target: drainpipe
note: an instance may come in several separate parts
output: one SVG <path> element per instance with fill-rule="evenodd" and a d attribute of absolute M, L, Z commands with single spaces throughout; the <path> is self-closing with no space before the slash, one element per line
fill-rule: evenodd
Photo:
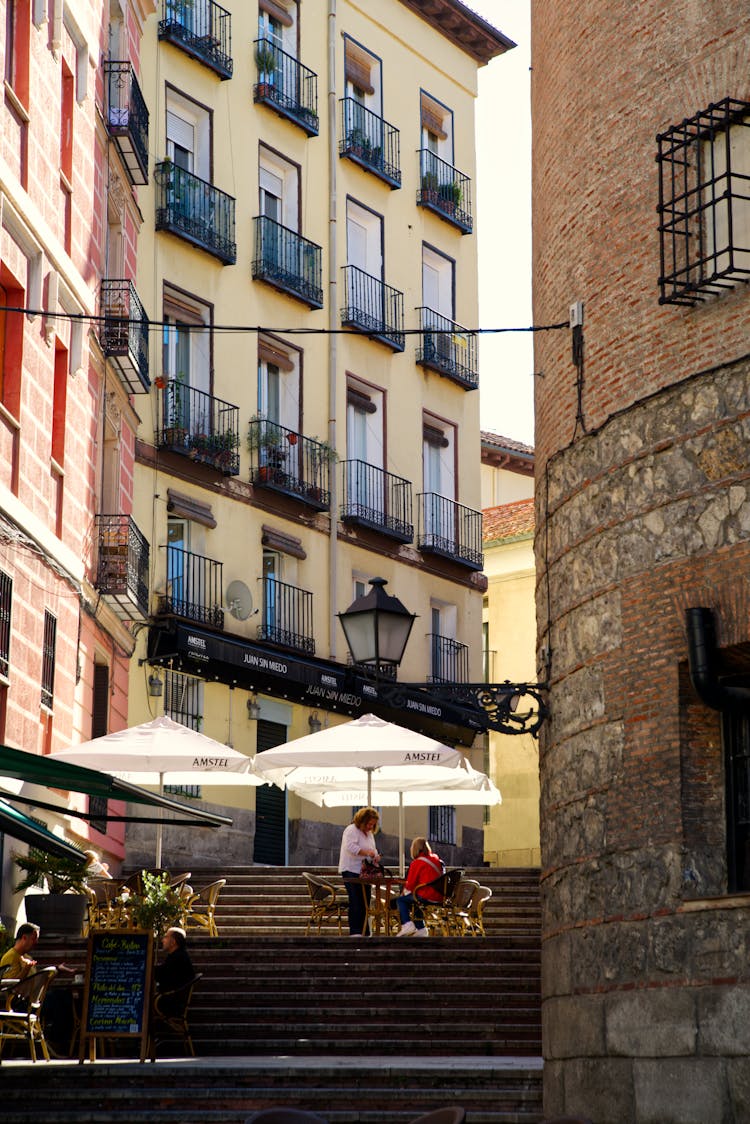
<path fill-rule="evenodd" d="M 701 699 L 707 706 L 719 711 L 750 712 L 750 686 L 740 684 L 738 680 L 746 677 L 733 676 L 720 678 L 716 674 L 715 657 L 715 629 L 712 609 L 701 607 L 694 607 L 686 610 L 689 667 L 692 684 Z"/>
<path fill-rule="evenodd" d="M 338 164 L 336 118 L 336 0 L 328 0 L 328 56 L 327 77 L 328 81 L 327 102 L 328 127 L 329 205 L 328 230 L 328 324 L 330 331 L 328 338 L 328 355 L 329 413 L 327 439 L 332 448 L 336 449 L 337 367 L 337 312 L 338 308 L 337 287 L 337 174 Z M 338 543 L 338 462 L 331 462 L 329 475 L 330 495 L 329 582 L 329 636 L 330 658 L 335 660 L 337 647 L 336 614 Z"/>

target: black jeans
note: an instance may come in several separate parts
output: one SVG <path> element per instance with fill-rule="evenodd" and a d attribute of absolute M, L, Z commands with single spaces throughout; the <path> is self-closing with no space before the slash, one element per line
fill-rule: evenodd
<path fill-rule="evenodd" d="M 365 901 L 369 905 L 371 893 L 371 886 L 353 880 L 358 879 L 359 875 L 345 870 L 342 875 L 348 896 L 348 919 L 350 935 L 363 935 L 367 914 Z M 370 935 L 369 922 L 364 935 Z"/>

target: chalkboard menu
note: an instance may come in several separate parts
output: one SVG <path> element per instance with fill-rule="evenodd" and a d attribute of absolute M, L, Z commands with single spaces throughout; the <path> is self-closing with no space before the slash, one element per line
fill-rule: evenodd
<path fill-rule="evenodd" d="M 132 930 L 99 930 L 89 934 L 80 1058 L 83 1062 L 88 1042 L 91 1060 L 95 1055 L 95 1038 L 133 1037 L 141 1039 L 141 1060 L 145 1059 L 152 974 L 153 952 L 153 935 L 150 931 Z"/>

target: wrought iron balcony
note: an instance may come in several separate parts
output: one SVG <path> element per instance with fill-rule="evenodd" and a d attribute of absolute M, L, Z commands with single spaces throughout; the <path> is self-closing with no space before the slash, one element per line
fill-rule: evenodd
<path fill-rule="evenodd" d="M 160 600 L 159 612 L 163 615 L 172 615 L 198 623 L 222 629 L 224 625 L 224 613 L 222 607 L 222 589 L 223 563 L 172 545 L 167 545 L 167 590 Z"/>
<path fill-rule="evenodd" d="M 235 200 L 207 182 L 166 160 L 155 166 L 156 196 L 156 229 L 171 232 L 213 255 L 225 264 L 233 264 L 236 260 L 235 221 Z"/>
<path fill-rule="evenodd" d="M 467 389 L 477 389 L 478 380 L 476 337 L 454 322 L 426 307 L 419 308 L 421 333 L 416 358 L 417 363 L 436 371 Z"/>
<path fill-rule="evenodd" d="M 253 485 L 285 494 L 301 501 L 318 510 L 328 509 L 330 502 L 330 465 L 336 454 L 326 443 L 305 437 L 295 431 L 263 418 L 253 418 L 249 424 L 248 443 L 251 458 L 250 479 Z"/>
<path fill-rule="evenodd" d="M 343 267 L 346 304 L 341 311 L 341 323 L 359 329 L 368 335 L 384 343 L 396 351 L 404 351 L 404 339 L 403 294 L 387 285 L 380 279 L 370 275 L 353 265 Z"/>
<path fill-rule="evenodd" d="M 264 281 L 278 289 L 298 298 L 312 308 L 321 308 L 323 304 L 322 271 L 322 248 L 290 229 L 265 216 L 258 216 L 254 219 L 255 231 L 255 249 L 252 272 L 255 279 Z"/>
<path fill-rule="evenodd" d="M 392 188 L 399 188 L 401 184 L 400 155 L 400 131 L 354 99 L 349 97 L 341 99 L 342 119 L 342 132 L 339 149 L 340 155 L 348 158 L 379 177 Z"/>
<path fill-rule="evenodd" d="M 239 443 L 239 408 L 175 378 L 166 380 L 161 397 L 161 423 L 157 438 L 158 446 L 184 455 L 216 469 L 228 477 L 238 475 L 240 466 Z"/>
<path fill-rule="evenodd" d="M 340 515 L 342 522 L 367 527 L 404 543 L 412 541 L 414 536 L 411 482 L 361 460 L 354 459 L 343 462 L 343 499 Z"/>
<path fill-rule="evenodd" d="M 104 71 L 107 83 L 107 110 L 106 119 L 108 134 L 114 140 L 132 184 L 145 185 L 148 181 L 148 134 L 149 116 L 147 108 L 130 61 L 104 61 Z"/>
<path fill-rule="evenodd" d="M 430 659 L 431 673 L 427 680 L 437 683 L 464 683 L 469 681 L 469 645 L 462 644 L 451 638 L 437 633 L 427 634 L 430 646 Z"/>
<path fill-rule="evenodd" d="M 317 75 L 281 49 L 271 40 L 264 38 L 256 41 L 254 45 L 257 70 L 257 81 L 253 90 L 254 101 L 268 106 L 280 115 L 301 127 L 310 137 L 319 133 L 319 121 L 317 109 Z"/>
<path fill-rule="evenodd" d="M 423 493 L 418 495 L 419 507 L 419 524 L 417 546 L 421 552 L 439 555 L 474 570 L 481 570 L 483 566 L 482 541 L 482 513 L 435 493 Z"/>
<path fill-rule="evenodd" d="M 473 226 L 470 179 L 462 173 L 427 149 L 420 149 L 419 153 L 420 163 L 420 187 L 417 193 L 417 203 L 448 221 L 465 233 L 472 233 Z"/>
<path fill-rule="evenodd" d="M 212 0 L 162 0 L 162 14 L 159 22 L 158 37 L 173 44 L 212 70 L 223 80 L 231 78 L 233 71 L 231 36 L 231 14 Z"/>
<path fill-rule="evenodd" d="M 262 622 L 258 627 L 257 633 L 258 639 L 271 642 L 287 648 L 314 654 L 315 650 L 315 642 L 313 634 L 313 597 L 312 593 L 267 576 L 262 579 L 263 596 Z"/>
<path fill-rule="evenodd" d="M 149 610 L 149 544 L 130 516 L 98 514 L 96 518 L 98 553 L 96 587 L 120 619 L 134 621 L 147 621 Z"/>
<path fill-rule="evenodd" d="M 122 279 L 108 279 L 101 282 L 100 297 L 100 314 L 103 318 L 99 323 L 98 333 L 103 352 L 113 362 L 128 393 L 135 394 L 148 391 L 150 387 L 149 368 L 149 322 L 132 282 Z"/>

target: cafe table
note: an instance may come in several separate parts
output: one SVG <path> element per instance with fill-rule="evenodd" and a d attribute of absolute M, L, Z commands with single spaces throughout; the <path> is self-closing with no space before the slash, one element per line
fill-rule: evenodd
<path fill-rule="evenodd" d="M 405 878 L 387 874 L 376 880 L 366 879 L 355 879 L 362 887 L 366 913 L 363 928 L 363 936 L 369 920 L 372 935 L 395 935 L 400 929 L 400 920 L 397 910 L 389 908 L 393 899 L 400 894 Z M 368 903 L 366 890 L 369 885 L 371 889 L 370 901 Z"/>

